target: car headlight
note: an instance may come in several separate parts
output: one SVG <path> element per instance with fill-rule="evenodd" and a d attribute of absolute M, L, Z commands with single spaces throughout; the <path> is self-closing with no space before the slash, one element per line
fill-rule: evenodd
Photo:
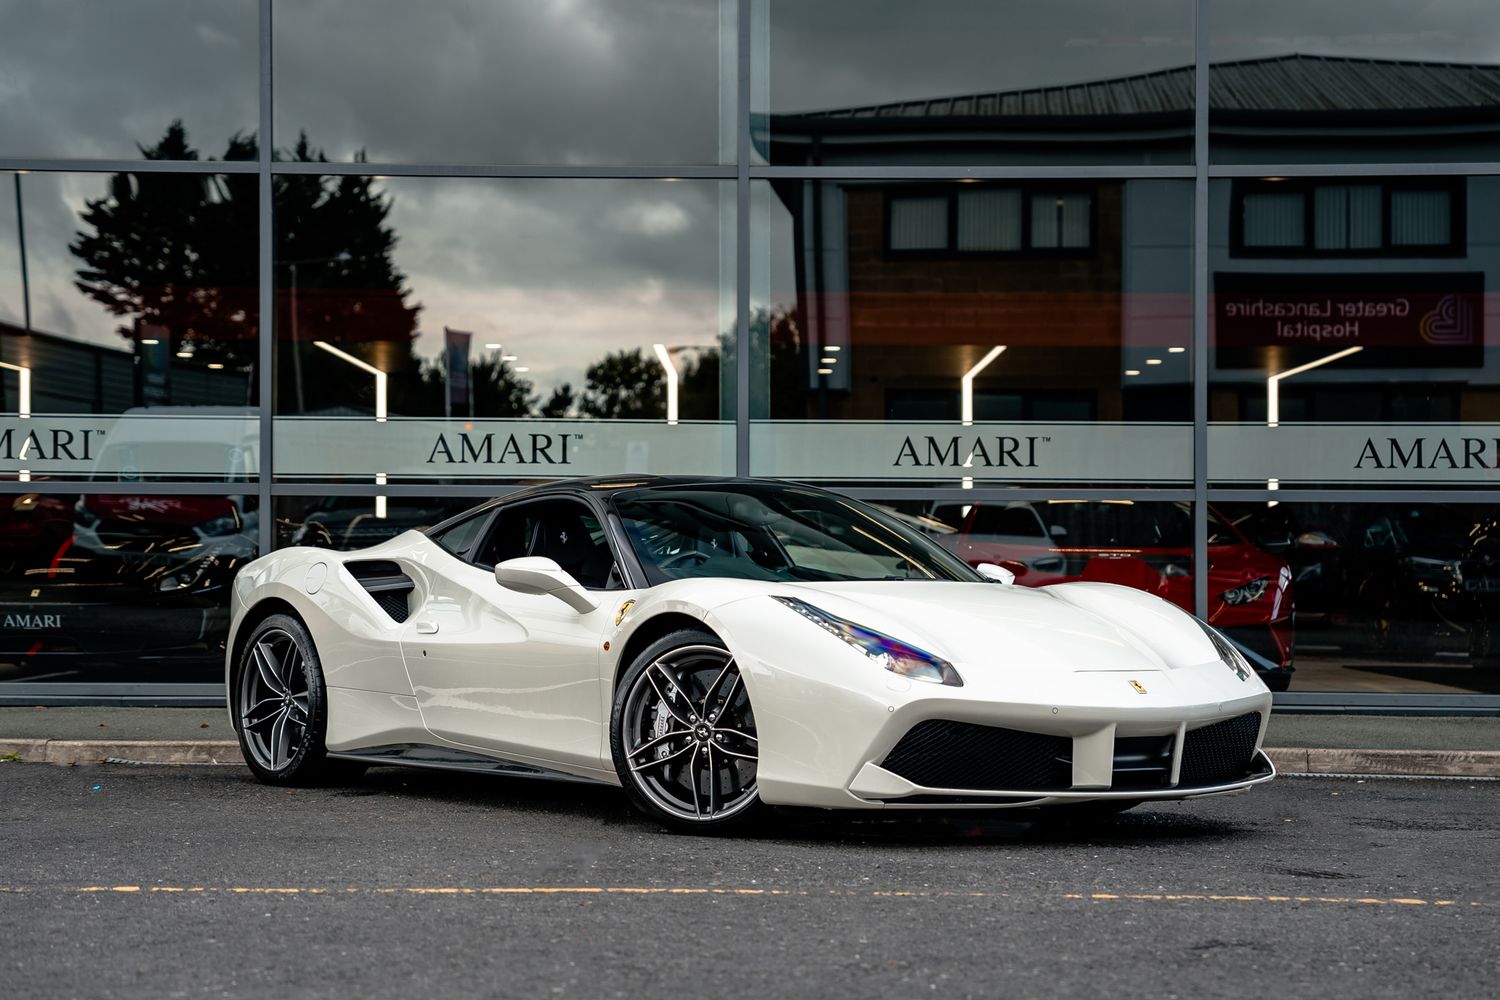
<path fill-rule="evenodd" d="M 1253 671 L 1246 659 L 1233 644 L 1216 629 L 1195 617 L 1195 621 L 1212 643 L 1221 661 L 1243 681 L 1247 680 Z"/>
<path fill-rule="evenodd" d="M 774 599 L 863 653 L 882 668 L 912 679 L 952 686 L 963 686 L 962 679 L 948 661 L 879 632 L 825 611 L 799 599 L 775 595 Z"/>
<path fill-rule="evenodd" d="M 1251 581 L 1238 587 L 1226 591 L 1221 594 L 1221 598 L 1229 605 L 1239 605 L 1251 603 L 1258 600 L 1265 595 L 1272 583 L 1271 577 L 1266 576 Z"/>

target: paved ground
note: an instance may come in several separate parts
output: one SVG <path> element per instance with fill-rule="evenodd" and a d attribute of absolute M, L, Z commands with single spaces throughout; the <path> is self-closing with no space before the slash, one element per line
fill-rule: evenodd
<path fill-rule="evenodd" d="M 1283 779 L 1245 796 L 1143 808 L 1106 827 L 1048 828 L 1010 822 L 832 822 L 782 819 L 759 836 L 724 841 L 671 836 L 630 815 L 614 789 L 380 769 L 352 787 L 292 791 L 258 786 L 240 767 L 61 767 L 0 763 L 0 980 L 6 1000 L 59 996 L 672 996 L 737 997 L 1254 996 L 1462 997 L 1492 995 L 1500 953 L 1500 782 Z"/>

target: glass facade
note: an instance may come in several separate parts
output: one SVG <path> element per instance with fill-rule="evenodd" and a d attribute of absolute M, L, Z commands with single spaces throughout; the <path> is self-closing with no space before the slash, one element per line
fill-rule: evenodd
<path fill-rule="evenodd" d="M 1491 345 L 1500 302 L 1500 31 L 1478 0 L 1306 4 L 1279 0 L 934 0 L 557 0 L 70 0 L 0 6 L 0 677 L 0 693 L 65 683 L 126 694 L 219 677 L 227 584 L 242 563 L 286 544 L 358 549 L 536 480 L 621 472 L 768 476 L 815 482 L 884 505 L 964 559 L 1005 563 L 1027 587 L 1081 578 L 1138 586 L 1222 627 L 1285 698 L 1499 697 L 1500 356 Z"/>

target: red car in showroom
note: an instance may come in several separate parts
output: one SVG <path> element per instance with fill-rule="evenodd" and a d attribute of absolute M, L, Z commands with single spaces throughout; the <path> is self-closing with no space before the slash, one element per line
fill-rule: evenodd
<path fill-rule="evenodd" d="M 1153 593 L 1187 610 L 1193 611 L 1192 516 L 1187 503 L 1064 500 L 1032 503 L 976 504 L 934 513 L 958 529 L 936 539 L 971 565 L 986 562 L 1000 563 L 1015 572 L 1017 584 L 1037 587 L 1066 581 L 1087 580 L 1120 584 Z M 1254 546 L 1235 526 L 1210 507 L 1208 514 L 1209 621 L 1236 644 L 1273 691 L 1287 691 L 1293 669 L 1293 586 L 1288 563 Z"/>

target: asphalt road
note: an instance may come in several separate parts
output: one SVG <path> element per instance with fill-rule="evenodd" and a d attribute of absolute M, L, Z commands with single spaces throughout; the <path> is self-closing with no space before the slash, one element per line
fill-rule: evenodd
<path fill-rule="evenodd" d="M 1105 827 L 1044 827 L 1008 821 L 835 821 L 783 818 L 752 838 L 704 839 L 670 835 L 631 815 L 615 789 L 381 769 L 351 787 L 292 791 L 259 786 L 239 767 L 79 767 L 0 763 L 0 997 L 42 997 L 758 997 L 1496 997 L 1500 967 L 1500 782 L 1283 779 L 1243 796 L 1140 808 Z"/>

